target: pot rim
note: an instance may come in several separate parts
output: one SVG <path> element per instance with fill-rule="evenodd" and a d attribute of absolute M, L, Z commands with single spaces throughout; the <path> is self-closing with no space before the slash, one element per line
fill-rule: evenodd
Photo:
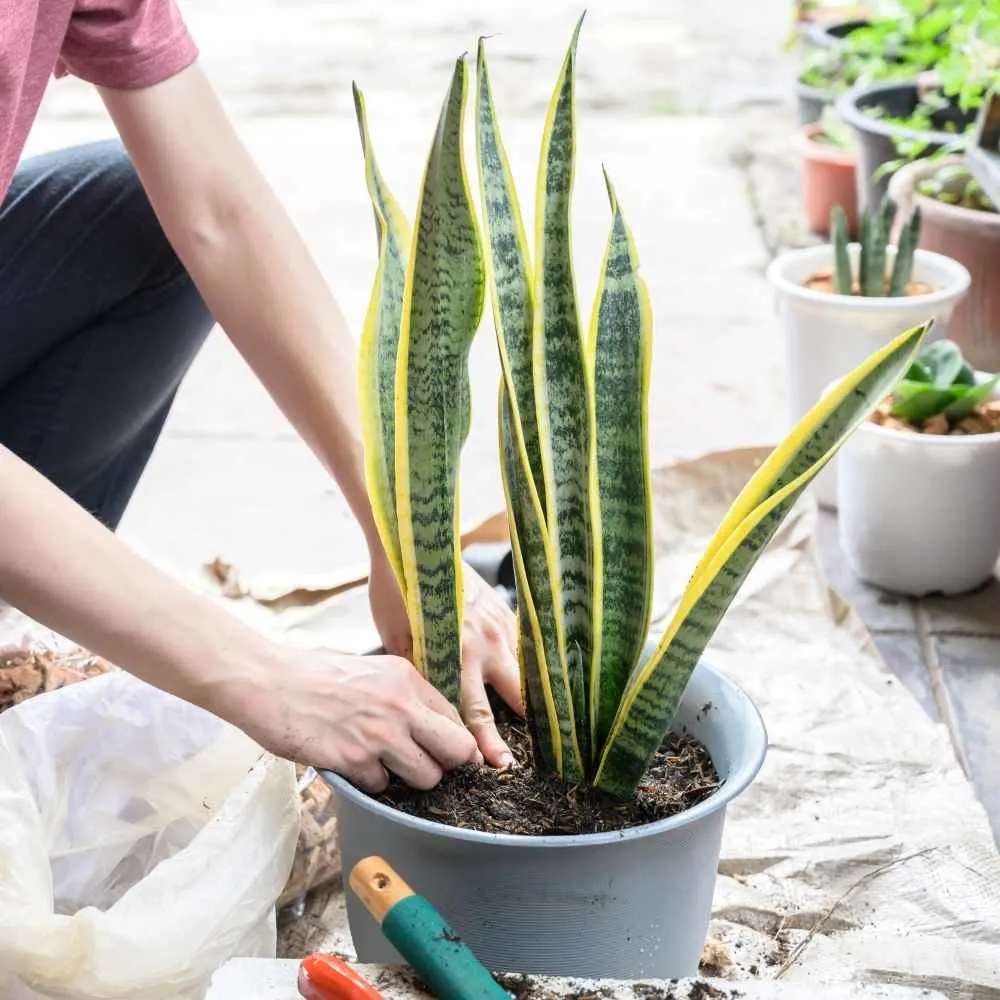
<path fill-rule="evenodd" d="M 920 91 L 916 77 L 896 80 L 858 85 L 840 94 L 836 101 L 837 110 L 843 119 L 859 131 L 865 131 L 889 138 L 905 138 L 922 140 L 929 144 L 943 146 L 959 137 L 955 134 L 931 130 L 924 131 L 912 129 L 890 123 L 865 114 L 857 104 L 862 97 L 875 96 L 894 90 L 909 90 Z"/>
<path fill-rule="evenodd" d="M 826 163 L 837 166 L 854 167 L 856 162 L 855 156 L 834 147 L 825 145 L 817 141 L 814 137 L 817 133 L 822 132 L 822 125 L 818 121 L 800 126 L 793 135 L 792 140 L 793 147 L 806 158 L 813 161 Z"/>
<path fill-rule="evenodd" d="M 955 447 L 1000 444 L 1000 431 L 971 435 L 944 435 L 924 434 L 884 427 L 866 419 L 857 428 L 855 433 L 875 434 L 875 439 L 912 442 L 926 442 L 916 447 L 929 446 Z M 977 369 L 975 373 L 978 383 L 986 381 L 995 376 Z M 830 383 L 823 392 L 823 398 L 841 381 L 839 379 Z M 1000 385 L 990 398 L 994 400 L 1000 397 Z"/>
<path fill-rule="evenodd" d="M 796 93 L 800 96 L 811 98 L 822 101 L 826 103 L 834 103 L 841 92 L 833 90 L 832 88 L 818 86 L 806 83 L 797 77 L 795 81 Z"/>
<path fill-rule="evenodd" d="M 746 723 L 746 753 L 733 772 L 713 794 L 690 809 L 661 820 L 625 829 L 600 833 L 567 835 L 563 836 L 496 833 L 450 827 L 445 824 L 413 816 L 376 801 L 342 777 L 328 770 L 318 769 L 318 773 L 332 786 L 336 794 L 349 799 L 357 805 L 411 829 L 451 839 L 486 845 L 536 849 L 598 846 L 655 836 L 689 825 L 724 808 L 750 785 L 757 775 L 765 759 L 768 741 L 765 723 L 755 703 L 735 681 L 701 660 L 696 669 L 710 672 L 743 707 L 743 717 Z"/>
<path fill-rule="evenodd" d="M 917 190 L 917 183 L 942 166 L 963 162 L 963 156 L 953 155 L 937 161 L 922 159 L 916 160 L 902 167 L 894 174 L 889 183 L 889 194 L 899 201 L 900 189 L 904 187 L 909 189 L 924 215 L 931 212 L 968 223 L 974 222 L 985 227 L 1000 227 L 1000 212 L 987 212 L 956 205 L 949 204 L 923 194 Z"/>
<path fill-rule="evenodd" d="M 840 44 L 851 31 L 871 25 L 871 17 L 864 17 L 860 16 L 852 17 L 835 16 L 828 20 L 822 19 L 805 22 L 800 28 L 801 34 L 814 45 L 820 48 L 832 48 Z M 838 35 L 833 32 L 840 27 L 848 29 L 844 35 Z"/>
<path fill-rule="evenodd" d="M 915 252 L 914 260 L 939 269 L 950 275 L 951 280 L 938 290 L 914 296 L 882 297 L 849 296 L 815 291 L 786 277 L 784 271 L 790 264 L 813 257 L 820 259 L 826 257 L 833 263 L 833 244 L 825 244 L 785 251 L 773 260 L 767 268 L 766 277 L 775 289 L 793 298 L 827 305 L 831 308 L 878 311 L 905 308 L 933 308 L 960 297 L 967 291 L 971 283 L 971 277 L 964 265 L 948 256 L 919 248 Z M 860 243 L 853 242 L 848 245 L 850 253 L 860 253 Z M 887 257 L 895 254 L 896 248 L 891 246 L 887 248 Z"/>

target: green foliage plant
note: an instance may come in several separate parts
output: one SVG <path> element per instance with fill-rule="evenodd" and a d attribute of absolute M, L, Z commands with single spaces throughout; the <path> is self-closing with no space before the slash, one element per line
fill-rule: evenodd
<path fill-rule="evenodd" d="M 978 384 L 975 372 L 965 359 L 958 345 L 948 340 L 940 340 L 930 344 L 921 352 L 893 392 L 893 401 L 889 411 L 891 415 L 915 425 L 921 424 L 940 414 L 953 427 L 974 413 L 977 407 L 991 397 L 1000 381 L 1000 375 L 996 375 Z"/>
<path fill-rule="evenodd" d="M 919 240 L 921 213 L 917 208 L 902 228 L 891 270 L 887 281 L 887 249 L 897 210 L 895 203 L 890 198 L 885 198 L 879 211 L 874 213 L 866 209 L 862 216 L 860 231 L 860 250 L 856 275 L 851 263 L 846 215 L 841 206 L 835 206 L 831 213 L 831 241 L 834 252 L 834 289 L 837 294 L 873 297 L 906 295 L 911 279 L 915 253 Z"/>
<path fill-rule="evenodd" d="M 644 655 L 651 622 L 654 552 L 648 414 L 653 318 L 635 241 L 610 178 L 605 174 L 611 225 L 588 325 L 579 318 L 570 218 L 576 155 L 575 92 L 578 22 L 548 108 L 539 157 L 533 242 L 529 243 L 494 104 L 484 41 L 479 43 L 474 98 L 476 160 L 483 220 L 478 219 L 466 171 L 462 135 L 470 81 L 466 60 L 457 60 L 424 171 L 412 232 L 375 162 L 363 96 L 355 95 L 378 246 L 378 264 L 361 345 L 360 382 L 368 487 L 379 530 L 404 596 L 413 635 L 415 665 L 448 699 L 459 704 L 463 583 L 458 530 L 460 453 L 470 425 L 468 354 L 487 296 L 491 301 L 502 372 L 497 398 L 500 458 L 517 582 L 518 652 L 536 769 L 567 781 L 587 783 L 617 797 L 631 797 L 670 726 L 692 672 L 740 586 L 804 489 L 910 366 L 926 327 L 908 330 L 853 371 L 799 423 L 750 480 L 713 536 L 653 654 Z"/>

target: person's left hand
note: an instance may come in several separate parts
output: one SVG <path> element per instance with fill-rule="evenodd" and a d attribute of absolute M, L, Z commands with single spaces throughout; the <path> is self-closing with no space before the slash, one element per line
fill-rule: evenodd
<path fill-rule="evenodd" d="M 520 715 L 524 713 L 517 656 L 517 629 L 515 616 L 503 598 L 468 565 L 463 565 L 464 599 L 462 648 L 462 718 L 473 734 L 486 761 L 495 767 L 510 767 L 514 762 L 513 756 L 497 730 L 486 692 L 487 685 L 493 688 L 510 708 Z M 372 562 L 369 584 L 369 597 L 375 623 L 387 652 L 412 659 L 412 639 L 405 607 L 394 576 L 386 558 L 375 558 Z"/>

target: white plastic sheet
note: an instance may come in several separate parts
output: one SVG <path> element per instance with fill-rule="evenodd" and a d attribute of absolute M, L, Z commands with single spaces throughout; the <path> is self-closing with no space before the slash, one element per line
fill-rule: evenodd
<path fill-rule="evenodd" d="M 298 801 L 292 765 L 265 753 L 243 734 L 209 714 L 120 672 L 31 699 L 0 716 L 0 999 L 7 1000 L 42 997 L 145 1000 L 202 998 L 214 970 L 232 956 L 274 956 L 275 946 L 274 902 L 287 880 L 298 833 Z"/>

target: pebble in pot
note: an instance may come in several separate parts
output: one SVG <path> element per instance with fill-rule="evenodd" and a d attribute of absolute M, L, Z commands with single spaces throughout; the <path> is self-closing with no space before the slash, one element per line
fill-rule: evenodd
<path fill-rule="evenodd" d="M 790 251 L 776 258 L 768 269 L 785 342 L 789 403 L 789 424 L 794 424 L 815 404 L 831 381 L 843 375 L 904 330 L 922 322 L 934 321 L 928 339 L 945 338 L 951 313 L 970 285 L 967 269 L 951 259 L 914 247 L 919 238 L 920 216 L 915 213 L 908 222 L 898 249 L 887 244 L 896 208 L 888 199 L 878 214 L 867 212 L 862 216 L 860 244 L 848 244 L 845 214 L 835 209 L 831 244 Z M 821 506 L 836 508 L 836 460 L 818 476 L 812 489 Z"/>
<path fill-rule="evenodd" d="M 939 341 L 929 346 L 890 396 L 841 452 L 838 482 L 840 539 L 848 564 L 861 579 L 892 592 L 916 596 L 938 593 L 954 596 L 977 588 L 992 577 L 1000 552 L 1000 403 L 997 390 L 1000 377 L 972 370 L 953 341 Z"/>

